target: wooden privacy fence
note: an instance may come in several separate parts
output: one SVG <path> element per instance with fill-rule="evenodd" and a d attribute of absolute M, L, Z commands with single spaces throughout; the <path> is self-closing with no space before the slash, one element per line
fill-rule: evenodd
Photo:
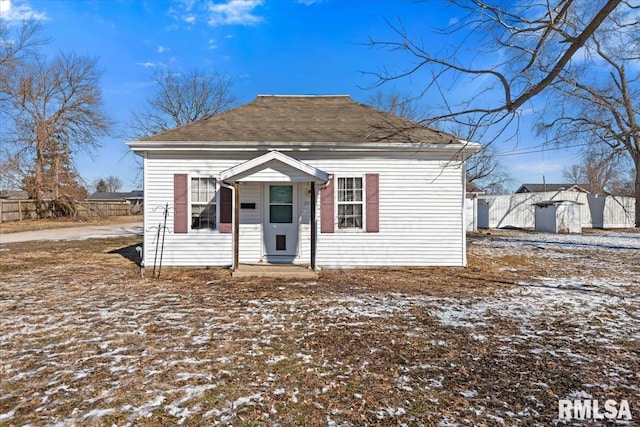
<path fill-rule="evenodd" d="M 77 216 L 84 217 L 93 217 L 122 216 L 131 215 L 131 204 L 127 202 L 76 201 L 75 205 L 77 212 Z M 0 200 L 0 222 L 19 221 L 37 218 L 36 211 L 36 203 L 32 200 Z M 43 201 L 44 217 L 54 217 L 51 201 Z"/>
<path fill-rule="evenodd" d="M 487 195 L 478 197 L 477 220 L 479 228 L 533 228 L 535 224 L 535 203 L 553 200 L 568 200 L 580 203 L 581 225 L 586 228 L 631 228 L 635 226 L 635 199 L 630 197 L 612 196 L 600 196 L 570 191 L 559 191 L 557 192 L 523 193 L 519 194 L 491 196 Z"/>

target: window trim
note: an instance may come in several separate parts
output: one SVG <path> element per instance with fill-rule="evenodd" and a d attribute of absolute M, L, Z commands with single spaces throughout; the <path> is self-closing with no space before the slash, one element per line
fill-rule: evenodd
<path fill-rule="evenodd" d="M 220 196 L 220 182 L 219 178 L 213 175 L 193 174 L 189 174 L 188 179 L 188 233 L 205 234 L 220 233 L 220 204 L 219 200 Z M 192 228 L 192 208 L 194 203 L 192 201 L 192 178 L 205 179 L 213 179 L 215 188 L 215 213 L 216 217 L 215 228 Z"/>
<path fill-rule="evenodd" d="M 357 174 L 346 174 L 334 175 L 334 232 L 341 233 L 366 233 L 366 174 Z M 362 183 L 362 200 L 360 201 L 362 208 L 362 224 L 360 228 L 339 228 L 339 180 L 343 178 L 360 178 Z M 349 204 L 356 204 L 354 203 L 346 203 Z"/>

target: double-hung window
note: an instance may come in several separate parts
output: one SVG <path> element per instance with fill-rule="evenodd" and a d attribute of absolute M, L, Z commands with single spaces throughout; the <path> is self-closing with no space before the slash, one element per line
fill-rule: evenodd
<path fill-rule="evenodd" d="M 338 229 L 363 229 L 363 179 L 360 177 L 345 177 L 343 178 L 338 178 L 338 196 L 337 200 L 338 216 Z"/>
<path fill-rule="evenodd" d="M 216 229 L 216 179 L 209 177 L 191 177 L 191 229 Z"/>

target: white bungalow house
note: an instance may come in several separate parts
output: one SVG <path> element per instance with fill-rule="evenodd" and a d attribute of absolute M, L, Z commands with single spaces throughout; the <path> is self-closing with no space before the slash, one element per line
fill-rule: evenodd
<path fill-rule="evenodd" d="M 128 142 L 129 147 L 144 159 L 144 262 L 151 265 L 158 240 L 157 230 L 165 225 L 163 206 L 169 206 L 164 237 L 163 264 L 177 266 L 230 266 L 235 269 L 243 263 L 290 263 L 329 268 L 368 266 L 466 266 L 465 233 L 465 159 L 478 150 L 479 144 L 462 141 L 453 136 L 353 101 L 347 96 L 258 96 L 254 101 L 217 115 L 136 141 Z"/>

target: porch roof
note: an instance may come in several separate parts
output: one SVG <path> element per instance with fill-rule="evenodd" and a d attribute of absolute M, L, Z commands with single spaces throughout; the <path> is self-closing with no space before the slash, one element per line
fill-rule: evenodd
<path fill-rule="evenodd" d="M 221 181 L 231 184 L 237 182 L 313 182 L 323 184 L 329 180 L 329 174 L 323 171 L 298 160 L 292 158 L 278 151 L 271 151 L 269 153 L 259 156 L 221 172 L 220 177 Z"/>

